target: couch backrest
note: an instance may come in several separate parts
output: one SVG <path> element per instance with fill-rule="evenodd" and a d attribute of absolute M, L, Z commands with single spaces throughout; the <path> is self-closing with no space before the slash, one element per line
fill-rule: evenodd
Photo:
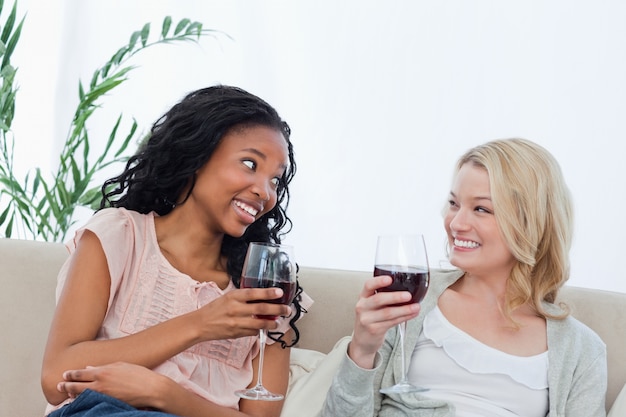
<path fill-rule="evenodd" d="M 43 352 L 54 308 L 54 299 L 57 272 L 67 257 L 67 251 L 63 244 L 10 239 L 0 239 L 0 304 L 2 311 L 0 320 L 0 416 L 41 417 L 46 404 L 40 387 L 40 371 Z M 299 347 L 328 352 L 341 337 L 351 334 L 354 320 L 354 307 L 364 281 L 371 276 L 371 272 L 301 267 L 299 275 L 302 285 L 315 302 L 309 313 L 301 319 L 298 326 L 301 331 Z M 609 365 L 609 389 L 607 395 L 607 410 L 626 381 L 626 294 L 573 287 L 565 287 L 560 298 L 571 306 L 573 315 L 595 330 L 607 344 Z"/>

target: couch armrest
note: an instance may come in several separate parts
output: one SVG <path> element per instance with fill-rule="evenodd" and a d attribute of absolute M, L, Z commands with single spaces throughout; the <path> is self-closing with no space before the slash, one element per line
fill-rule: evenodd
<path fill-rule="evenodd" d="M 0 349 L 1 353 L 0 362 L 0 416 L 42 417 L 46 404 L 40 384 L 40 373 L 44 349 L 55 305 L 55 293 L 57 273 L 68 255 L 64 244 L 11 239 L 0 239 L 0 281 L 2 288 L 0 292 L 0 303 L 2 310 L 0 317 Z"/>

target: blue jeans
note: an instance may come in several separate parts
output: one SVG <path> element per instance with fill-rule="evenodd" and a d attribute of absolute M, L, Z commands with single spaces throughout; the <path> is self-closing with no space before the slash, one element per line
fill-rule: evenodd
<path fill-rule="evenodd" d="M 49 414 L 48 417 L 100 417 L 104 416 L 117 417 L 177 417 L 177 416 L 157 411 L 138 410 L 128 404 L 110 396 L 90 390 L 85 390 L 72 402 Z"/>

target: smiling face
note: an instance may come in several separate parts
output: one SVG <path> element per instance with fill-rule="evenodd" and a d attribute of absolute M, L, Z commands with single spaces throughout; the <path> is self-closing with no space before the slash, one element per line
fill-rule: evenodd
<path fill-rule="evenodd" d="M 242 236 L 247 227 L 272 209 L 276 205 L 278 184 L 288 164 L 288 149 L 286 141 L 281 132 L 264 126 L 253 126 L 233 130 L 225 135 L 206 164 L 197 171 L 196 183 L 188 200 L 182 207 L 192 208 L 197 216 L 205 222 L 208 229 L 215 233 L 226 234 L 236 237 Z"/>
<path fill-rule="evenodd" d="M 498 274 L 508 275 L 515 264 L 515 260 L 504 240 L 494 214 L 494 207 L 491 197 L 489 177 L 486 170 L 471 163 L 465 163 L 456 174 L 450 194 L 449 204 L 444 217 L 444 224 L 448 237 L 451 264 L 473 275 Z"/>

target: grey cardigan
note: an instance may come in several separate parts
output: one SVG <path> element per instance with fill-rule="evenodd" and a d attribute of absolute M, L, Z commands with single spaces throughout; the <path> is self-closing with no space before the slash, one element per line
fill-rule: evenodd
<path fill-rule="evenodd" d="M 606 346 L 592 330 L 569 315 L 563 320 L 547 319 L 548 361 L 549 417 L 606 417 L 605 398 L 607 386 L 607 369 Z M 394 375 L 401 375 L 400 351 L 396 331 L 392 329 L 388 332 L 384 343 L 379 352 L 375 368 L 371 370 L 361 369 L 346 355 L 334 378 L 321 413 L 321 417 L 386 417 L 407 416 L 432 417 L 455 417 L 454 405 L 441 400 L 428 399 L 427 393 L 381 395 L 378 391 L 378 387 L 394 385 Z M 421 305 L 422 313 L 416 318 L 407 323 L 405 356 L 408 363 L 421 331 L 424 315 L 434 308 L 440 295 L 463 274 L 460 270 L 446 271 L 432 271 L 429 292 Z M 544 304 L 548 312 L 560 312 L 559 308 L 553 304 Z"/>

